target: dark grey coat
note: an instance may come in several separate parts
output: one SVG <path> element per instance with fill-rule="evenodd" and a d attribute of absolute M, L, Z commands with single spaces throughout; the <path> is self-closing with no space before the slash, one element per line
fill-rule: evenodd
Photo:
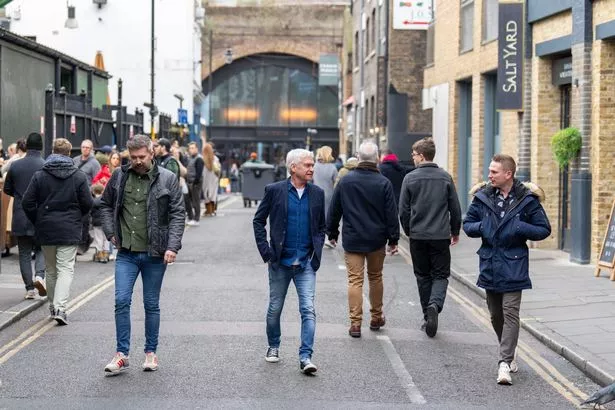
<path fill-rule="evenodd" d="M 40 152 L 32 150 L 27 153 L 25 157 L 12 163 L 6 177 L 3 190 L 8 195 L 14 197 L 13 208 L 12 233 L 16 236 L 35 236 L 35 228 L 24 212 L 22 205 L 23 197 L 31 181 L 34 174 L 39 170 L 43 168 L 44 162 Z"/>
<path fill-rule="evenodd" d="M 181 248 L 185 222 L 184 198 L 176 175 L 154 163 L 154 168 L 147 201 L 147 219 L 148 255 L 161 258 L 167 250 L 178 252 Z M 101 205 L 102 225 L 104 233 L 109 240 L 115 236 L 118 243 L 122 242 L 121 235 L 120 218 L 123 207 L 124 190 L 128 177 L 129 165 L 125 165 L 119 171 L 115 171 L 107 185 L 103 195 Z"/>

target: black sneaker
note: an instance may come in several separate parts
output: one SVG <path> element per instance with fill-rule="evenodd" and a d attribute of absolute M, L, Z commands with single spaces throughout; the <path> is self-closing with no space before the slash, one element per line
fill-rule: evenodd
<path fill-rule="evenodd" d="M 300 370 L 305 374 L 311 374 L 316 372 L 317 371 L 317 367 L 312 363 L 310 359 L 305 359 L 300 362 Z"/>
<path fill-rule="evenodd" d="M 436 335 L 438 327 L 438 307 L 434 304 L 430 304 L 427 309 L 427 317 L 426 330 L 425 328 L 426 333 L 429 337 L 433 337 Z"/>
<path fill-rule="evenodd" d="M 67 325 L 68 323 L 67 316 L 66 312 L 58 309 L 58 311 L 57 309 L 53 318 L 58 324 L 59 325 Z"/>
<path fill-rule="evenodd" d="M 274 363 L 279 362 L 279 348 L 277 348 L 269 347 L 267 351 L 265 359 L 267 362 Z"/>

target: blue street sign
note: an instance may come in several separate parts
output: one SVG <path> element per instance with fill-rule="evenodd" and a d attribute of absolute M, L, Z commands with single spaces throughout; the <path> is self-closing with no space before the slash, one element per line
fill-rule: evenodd
<path fill-rule="evenodd" d="M 178 109 L 178 123 L 181 124 L 188 124 L 188 114 L 186 109 Z"/>

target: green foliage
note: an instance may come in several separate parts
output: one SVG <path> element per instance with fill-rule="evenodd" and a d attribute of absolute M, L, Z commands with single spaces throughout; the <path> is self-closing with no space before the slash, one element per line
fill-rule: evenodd
<path fill-rule="evenodd" d="M 562 169 L 566 167 L 574 157 L 576 157 L 580 150 L 582 145 L 582 137 L 580 132 L 577 128 L 569 127 L 559 131 L 551 138 L 551 145 L 554 157 L 557 162 Z"/>

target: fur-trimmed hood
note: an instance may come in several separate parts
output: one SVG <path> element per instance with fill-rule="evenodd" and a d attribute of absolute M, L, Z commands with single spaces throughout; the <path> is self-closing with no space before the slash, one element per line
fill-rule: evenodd
<path fill-rule="evenodd" d="M 537 197 L 541 204 L 546 199 L 546 195 L 543 189 L 538 185 L 532 182 L 521 182 L 515 179 L 515 184 L 514 182 L 513 188 L 516 192 L 520 189 L 530 191 L 530 193 Z M 490 191 L 495 188 L 487 181 L 481 181 L 473 186 L 469 192 L 469 194 L 474 196 L 478 191 L 482 190 L 486 190 Z"/>

